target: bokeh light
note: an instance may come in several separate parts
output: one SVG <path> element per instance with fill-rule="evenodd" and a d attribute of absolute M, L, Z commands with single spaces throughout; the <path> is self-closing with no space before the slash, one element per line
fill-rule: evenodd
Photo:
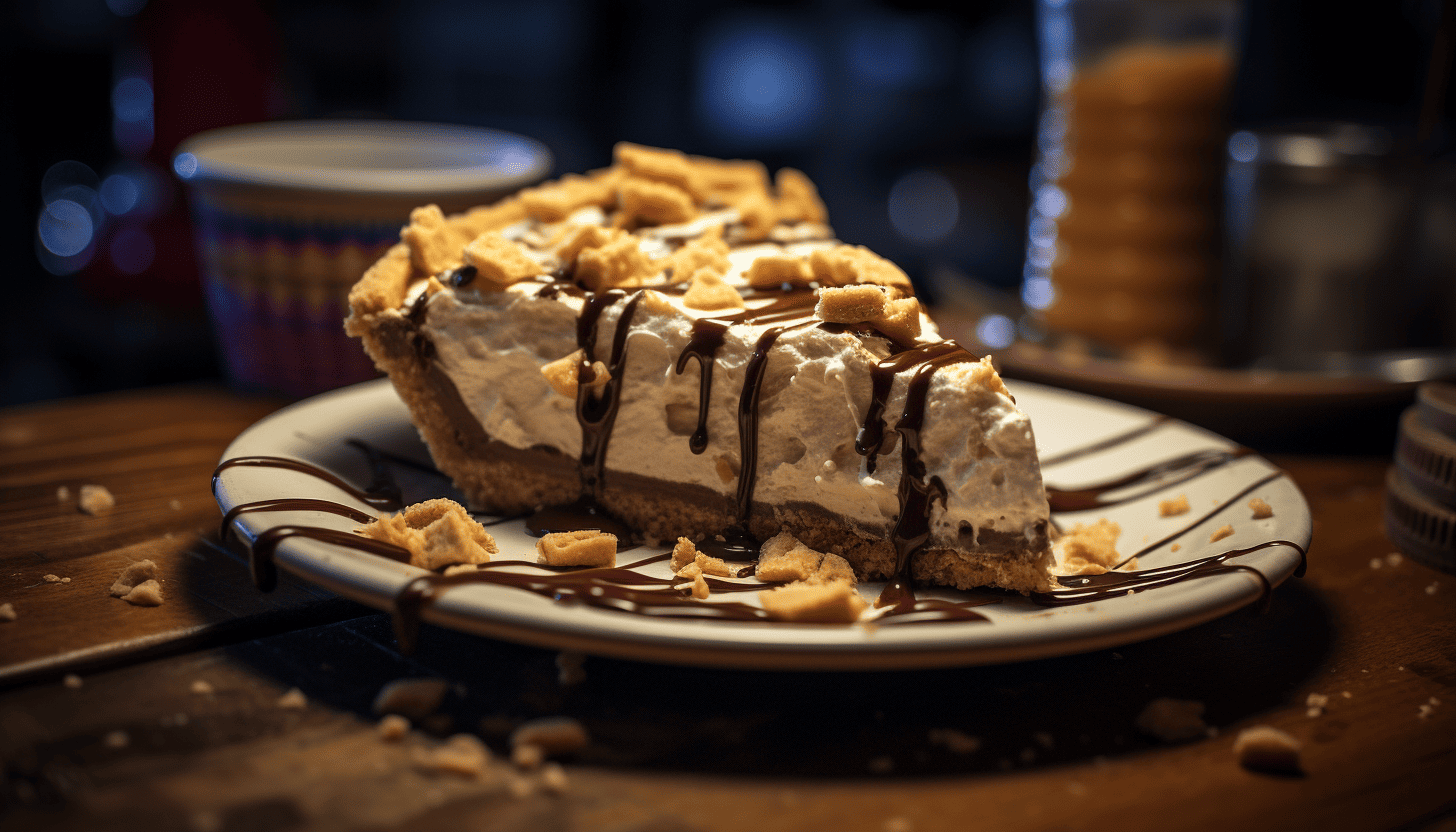
<path fill-rule="evenodd" d="M 174 172 L 181 178 L 185 180 L 192 178 L 196 174 L 198 167 L 198 163 L 196 157 L 190 153 L 185 152 L 177 154 L 173 163 Z"/>
<path fill-rule="evenodd" d="M 904 174 L 892 184 L 888 200 L 888 209 L 891 222 L 898 233 L 908 240 L 919 243 L 931 243 L 943 239 L 954 229 L 959 218 L 959 201 L 954 186 L 946 177 L 933 171 L 921 169 Z"/>
<path fill-rule="evenodd" d="M 141 201 L 142 189 L 136 177 L 127 173 L 113 173 L 101 182 L 100 193 L 101 201 L 107 212 L 115 216 L 124 215 L 138 207 Z"/>
<path fill-rule="evenodd" d="M 47 203 L 40 216 L 37 226 L 38 237 L 46 250 L 62 258 L 70 258 L 82 253 L 92 242 L 96 229 L 90 213 L 85 206 L 75 200 L 62 198 Z"/>
<path fill-rule="evenodd" d="M 724 21 L 710 28 L 705 37 L 698 69 L 696 110 L 703 127 L 729 141 L 785 144 L 805 141 L 811 138 L 823 119 L 825 93 L 821 62 L 810 39 L 783 25 L 755 17 Z"/>
<path fill-rule="evenodd" d="M 1010 346 L 1016 337 L 1016 326 L 1010 317 L 1000 314 L 990 314 L 981 318 L 977 323 L 975 328 L 976 336 L 981 343 L 993 349 L 1003 349 Z"/>

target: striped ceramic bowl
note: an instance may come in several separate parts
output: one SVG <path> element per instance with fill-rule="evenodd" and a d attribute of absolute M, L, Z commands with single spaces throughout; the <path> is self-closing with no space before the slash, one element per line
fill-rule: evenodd
<path fill-rule="evenodd" d="M 182 144 L 174 158 L 174 171 L 188 186 L 208 305 L 229 379 L 239 388 L 301 397 L 374 377 L 375 370 L 358 343 L 343 333 L 348 291 L 369 265 L 394 243 L 412 208 L 434 202 L 448 213 L 491 202 L 545 177 L 551 166 L 551 153 L 535 140 L 490 129 L 401 122 L 319 121 L 269 123 L 225 128 L 196 135 Z"/>

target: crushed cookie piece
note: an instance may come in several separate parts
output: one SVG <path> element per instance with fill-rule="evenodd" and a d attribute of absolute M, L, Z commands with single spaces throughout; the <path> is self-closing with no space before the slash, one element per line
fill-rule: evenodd
<path fill-rule="evenodd" d="M 1211 535 L 1209 539 L 1210 544 L 1234 535 L 1234 530 L 1231 524 L 1227 524 L 1215 530 Z"/>
<path fill-rule="evenodd" d="M 488 531 L 471 517 L 464 507 L 450 499 L 438 498 L 414 504 L 393 515 L 388 515 L 357 529 L 355 533 L 404 548 L 410 553 L 410 565 L 434 571 L 450 565 L 486 563 L 498 551 L 495 541 Z"/>
<path fill-rule="evenodd" d="M 707 190 L 709 202 L 722 205 L 733 204 L 733 197 L 748 193 L 767 194 L 769 187 L 768 169 L 760 162 L 751 160 L 724 160 L 694 156 L 690 158 L 696 176 Z"/>
<path fill-rule="evenodd" d="M 174 498 L 169 501 L 169 508 L 174 511 L 181 511 L 183 508 L 183 503 L 178 499 Z"/>
<path fill-rule="evenodd" d="M 42 581 L 49 583 L 61 583 L 63 579 L 57 575 L 48 573 L 42 576 Z"/>
<path fill-rule="evenodd" d="M 1393 568 L 1398 568 L 1403 562 L 1403 555 L 1398 552 L 1387 553 L 1385 557 L 1386 566 Z"/>
<path fill-rule="evenodd" d="M 382 686 L 371 704 L 374 714 L 397 714 L 418 722 L 436 711 L 444 700 L 449 688 L 448 680 L 440 677 L 418 677 L 396 679 Z"/>
<path fill-rule="evenodd" d="M 568 174 L 557 181 L 522 190 L 518 194 L 517 199 L 527 215 L 543 222 L 554 223 L 564 220 L 578 209 L 592 205 L 606 206 L 614 197 L 611 179 L 603 176 L 589 177 L 576 174 Z"/>
<path fill-rule="evenodd" d="M 558 223 L 576 211 L 589 205 L 606 205 L 613 202 L 613 176 L 583 176 L 578 173 L 569 173 L 557 181 L 525 189 L 517 195 L 517 200 L 528 216 L 544 223 Z"/>
<path fill-rule="evenodd" d="M 1205 736 L 1207 727 L 1202 718 L 1205 708 L 1204 702 L 1166 698 L 1157 698 L 1150 701 L 1137 716 L 1134 724 L 1139 731 L 1165 742 L 1179 742 Z"/>
<path fill-rule="evenodd" d="M 976 752 L 981 746 L 981 739 L 954 728 L 938 728 L 927 731 L 927 740 L 933 744 L 941 745 L 953 753 L 960 755 L 966 755 Z"/>
<path fill-rule="evenodd" d="M 698 169 L 684 153 L 675 150 L 655 148 L 620 141 L 614 146 L 613 155 L 615 162 L 635 179 L 665 184 L 687 194 L 693 199 L 701 200 L 706 194 L 708 186 Z"/>
<path fill-rule="evenodd" d="M 1290 734 L 1268 725 L 1258 725 L 1240 731 L 1235 740 L 1233 749 L 1242 767 L 1253 770 L 1278 773 L 1299 773 L 1301 769 L 1300 755 L 1301 744 Z"/>
<path fill-rule="evenodd" d="M 629 237 L 628 233 L 622 230 L 595 225 L 569 225 L 556 246 L 555 253 L 562 262 L 568 264 L 575 262 L 581 252 L 602 247 L 614 241 Z"/>
<path fill-rule="evenodd" d="M 832 580 L 821 583 L 798 582 L 758 592 L 758 597 L 764 609 L 776 620 L 819 623 L 854 623 L 869 605 L 856 591 L 852 583 L 845 580 Z"/>
<path fill-rule="evenodd" d="M 550 269 L 528 253 L 527 249 L 495 232 L 485 232 L 472 240 L 464 247 L 464 262 L 476 268 L 478 278 L 487 281 L 497 287 L 503 287 L 548 273 Z"/>
<path fill-rule="evenodd" d="M 1170 517 L 1185 514 L 1191 510 L 1191 507 L 1186 494 L 1181 494 L 1174 498 L 1159 501 L 1159 517 Z"/>
<path fill-rule="evenodd" d="M 732 570 L 722 559 L 709 556 L 700 552 L 695 556 L 694 563 L 698 566 L 700 575 L 710 575 L 718 577 L 728 577 L 732 575 Z"/>
<path fill-rule="evenodd" d="M 862 246 L 841 245 L 828 250 L 816 250 L 810 254 L 809 263 L 813 279 L 826 286 L 844 286 L 862 283 L 871 283 L 893 288 L 903 295 L 910 295 L 913 290 L 909 277 L 896 265 Z"/>
<path fill-rule="evenodd" d="M 569 779 L 564 769 L 560 764 L 553 762 L 547 762 L 540 768 L 540 779 L 543 787 L 554 794 L 563 794 L 569 789 Z"/>
<path fill-rule="evenodd" d="M 1177 543 L 1173 543 L 1170 547 L 1170 552 L 1177 552 L 1182 548 L 1181 544 Z"/>
<path fill-rule="evenodd" d="M 215 691 L 213 685 L 205 680 L 197 679 L 192 682 L 190 686 L 190 693 L 197 695 L 213 695 Z"/>
<path fill-rule="evenodd" d="M 1382 568 L 1384 564 L 1383 560 L 1379 558 L 1371 558 L 1368 565 L 1371 570 L 1378 570 Z"/>
<path fill-rule="evenodd" d="M 695 545 L 689 538 L 679 537 L 673 549 L 670 561 L 670 567 L 675 574 L 690 564 L 694 564 L 698 553 Z"/>
<path fill-rule="evenodd" d="M 743 297 L 736 288 L 724 281 L 721 275 L 710 267 L 703 267 L 691 275 L 691 282 L 682 299 L 684 305 L 689 308 L 704 311 L 715 311 L 746 308 Z"/>
<path fill-rule="evenodd" d="M 922 331 L 922 317 L 919 299 L 912 297 L 886 301 L 883 313 L 869 322 L 888 338 L 898 342 L 912 342 L 919 338 Z"/>
<path fill-rule="evenodd" d="M 397 742 L 407 736 L 411 727 L 410 721 L 405 717 L 399 714 L 390 713 L 383 716 L 377 724 L 376 729 L 379 737 L 386 742 Z"/>
<path fill-rule="evenodd" d="M 80 676 L 73 674 L 66 674 L 63 679 L 63 684 L 66 688 L 73 689 L 80 689 L 83 685 L 83 681 Z"/>
<path fill-rule="evenodd" d="M 698 600 L 705 600 L 709 598 L 711 594 L 711 588 L 707 582 L 704 574 L 700 573 L 694 579 L 691 589 L 691 593 L 692 597 Z"/>
<path fill-rule="evenodd" d="M 819 552 L 806 546 L 790 533 L 782 532 L 763 544 L 755 568 L 755 577 L 764 582 L 796 581 L 814 584 L 820 584 L 832 581 L 847 581 L 852 585 L 855 581 L 854 571 L 846 559 L 836 554 Z"/>
<path fill-rule="evenodd" d="M 431 204 L 414 209 L 409 215 L 409 223 L 401 232 L 401 241 L 408 246 L 412 267 L 421 274 L 435 275 L 460 265 L 462 250 L 470 238 L 456 224 L 448 222 L 438 205 Z"/>
<path fill-rule="evenodd" d="M 618 540 L 615 535 L 597 530 L 582 530 L 568 532 L 548 533 L 537 540 L 538 561 L 549 565 L 562 566 L 611 567 L 615 565 Z"/>
<path fill-rule="evenodd" d="M 1253 519 L 1265 519 L 1273 516 L 1274 512 L 1272 506 L 1263 499 L 1255 497 L 1249 501 L 1248 506 L 1251 510 Z"/>
<path fill-rule="evenodd" d="M 133 606 L 162 606 L 162 586 L 156 578 L 157 564 L 150 560 L 135 562 L 122 570 L 111 585 L 111 597 L 118 597 Z"/>
<path fill-rule="evenodd" d="M 670 283 L 681 283 L 689 279 L 704 269 L 721 277 L 727 274 L 731 264 L 728 258 L 729 246 L 723 239 L 723 228 L 720 224 L 709 227 L 699 236 L 687 242 L 665 259 L 666 268 L 671 270 Z"/>
<path fill-rule="evenodd" d="M 17 620 L 18 614 L 13 604 L 9 602 L 0 603 L 0 621 L 7 622 L 11 622 Z"/>
<path fill-rule="evenodd" d="M 881 287 L 869 284 L 841 287 L 827 287 L 820 289 L 815 311 L 816 316 L 827 322 L 851 324 L 880 319 L 885 313 L 887 298 L 885 292 Z"/>
<path fill-rule="evenodd" d="M 512 747 L 511 754 L 511 762 L 517 769 L 524 771 L 533 771 L 540 767 L 545 758 L 544 750 L 539 746 L 532 743 L 523 743 Z"/>
<path fill-rule="evenodd" d="M 776 205 L 780 222 L 804 222 L 821 224 L 827 222 L 827 211 L 819 195 L 816 187 L 808 176 L 795 168 L 782 168 L 775 174 L 775 189 L 779 195 Z"/>
<path fill-rule="evenodd" d="M 285 709 L 293 709 L 297 710 L 306 708 L 308 703 L 306 695 L 297 687 L 292 687 L 278 698 L 275 703 L 278 708 Z"/>
<path fill-rule="evenodd" d="M 727 457 L 719 455 L 715 460 L 715 470 L 721 481 L 725 484 L 732 482 L 737 476 L 737 472 L 735 463 Z"/>
<path fill-rule="evenodd" d="M 578 387 L 582 375 L 587 375 L 589 388 L 600 389 L 612 378 L 604 362 L 594 361 L 589 368 L 583 366 L 585 355 L 584 350 L 579 349 L 569 355 L 541 366 L 541 372 L 554 391 L 568 398 L 575 399 L 578 394 Z"/>
<path fill-rule="evenodd" d="M 767 239 L 778 222 L 777 207 L 766 192 L 746 191 L 731 196 L 731 204 L 738 212 L 741 225 L 742 240 L 748 242 L 759 241 Z"/>
<path fill-rule="evenodd" d="M 533 745 L 540 748 L 547 757 L 573 753 L 589 745 L 589 736 L 584 726 L 575 718 L 563 716 L 533 719 L 522 724 L 513 731 L 510 738 L 512 748 L 522 745 Z"/>
<path fill-rule="evenodd" d="M 641 249 L 636 238 L 618 229 L 618 236 L 596 247 L 583 248 L 576 256 L 575 279 L 592 292 L 600 292 L 615 288 L 630 288 L 640 286 L 661 270 Z"/>
<path fill-rule="evenodd" d="M 479 778 L 487 772 L 491 758 L 490 751 L 479 738 L 471 734 L 456 734 L 439 746 L 428 750 L 420 749 L 416 751 L 414 762 L 417 768 L 432 773 L 446 773 L 472 778 Z"/>
<path fill-rule="evenodd" d="M 1436 594 L 1439 588 L 1439 582 L 1433 582 L 1426 586 L 1424 589 L 1425 594 L 1430 595 Z"/>
<path fill-rule="evenodd" d="M 806 286 L 812 278 L 807 262 L 801 257 L 783 254 L 760 256 L 751 263 L 745 273 L 745 277 L 749 285 L 754 288 L 774 288 L 787 284 L 797 286 Z"/>
<path fill-rule="evenodd" d="M 618 223 L 660 225 L 681 223 L 692 219 L 697 212 L 693 197 L 683 189 L 667 183 L 630 176 L 620 184 L 618 195 L 620 210 L 617 217 Z"/>
<path fill-rule="evenodd" d="M 1055 573 L 1062 576 L 1103 574 L 1118 564 L 1120 557 L 1116 549 L 1116 542 L 1120 534 L 1120 524 L 1106 519 L 1101 519 L 1090 525 L 1077 523 L 1052 545 L 1056 560 Z"/>
<path fill-rule="evenodd" d="M 62 485 L 57 487 L 56 493 L 57 503 L 63 503 L 69 500 L 72 495 L 68 486 Z"/>
<path fill-rule="evenodd" d="M 105 486 L 93 484 L 81 485 L 79 496 L 78 505 L 79 510 L 89 515 L 98 516 L 108 513 L 115 507 L 115 498 Z"/>

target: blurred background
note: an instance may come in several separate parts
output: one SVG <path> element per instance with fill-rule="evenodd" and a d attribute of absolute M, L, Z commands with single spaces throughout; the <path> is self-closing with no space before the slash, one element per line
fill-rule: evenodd
<path fill-rule="evenodd" d="M 801 168 L 817 182 L 840 238 L 875 250 L 900 263 L 927 292 L 969 277 L 1014 292 L 1022 276 L 1040 82 L 1032 0 L 948 4 L 909 2 L 736 3 L 410 0 L 261 2 L 257 0 L 19 0 L 6 5 L 4 35 L 11 68 L 0 135 L 5 155 L 6 232 L 11 241 L 0 333 L 0 405 L 222 376 L 202 298 L 186 202 L 169 163 L 177 144 L 199 130 L 274 119 L 352 117 L 444 122 L 500 128 L 540 139 L 555 155 L 555 174 L 605 166 L 617 140 Z M 1336 119 L 1409 128 L 1416 120 L 1442 0 L 1393 0 L 1347 14 L 1314 0 L 1247 2 L 1230 112 L 1231 128 L 1307 119 Z M 1436 144 L 1446 150 L 1452 95 L 1448 84 Z"/>

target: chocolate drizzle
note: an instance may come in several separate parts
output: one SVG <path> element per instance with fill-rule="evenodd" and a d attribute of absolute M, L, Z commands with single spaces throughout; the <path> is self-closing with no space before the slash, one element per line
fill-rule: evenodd
<path fill-rule="evenodd" d="M 1303 577 L 1307 567 L 1307 551 L 1301 546 L 1288 540 L 1273 540 L 1242 549 L 1233 550 L 1205 558 L 1145 570 L 1113 571 L 1093 576 L 1070 576 L 1057 579 L 1067 589 L 1031 594 L 1034 602 L 1047 606 L 1058 606 L 1089 602 L 1143 589 L 1166 585 L 1201 576 L 1237 571 L 1246 571 L 1256 575 L 1262 584 L 1261 607 L 1267 609 L 1272 593 L 1272 587 L 1267 577 L 1251 566 L 1225 563 L 1230 559 L 1277 545 L 1285 545 L 1299 552 L 1301 560 L 1294 573 L 1296 577 Z M 1255 481 L 1220 503 L 1215 508 L 1187 524 L 1181 529 L 1139 550 L 1116 565 L 1117 569 L 1189 533 L 1251 493 L 1258 488 L 1284 476 L 1283 471 L 1275 471 Z"/>
<path fill-rule="evenodd" d="M 1277 539 L 1195 560 L 1141 570 L 1059 578 L 1062 590 L 1032 593 L 1032 600 L 1044 606 L 1063 606 L 1090 602 L 1176 583 L 1196 577 L 1241 571 L 1254 575 L 1261 584 L 1260 608 L 1267 611 L 1272 595 L 1272 584 L 1263 573 L 1249 565 L 1228 563 L 1232 559 L 1274 546 L 1286 546 L 1299 551 L 1303 565 L 1307 550 L 1293 542 Z"/>
<path fill-rule="evenodd" d="M 467 584 L 487 584 L 524 590 L 569 605 L 576 604 L 617 611 L 674 618 L 739 621 L 769 621 L 769 616 L 762 608 L 739 602 L 703 602 L 693 598 L 687 589 L 674 588 L 685 583 L 682 578 L 661 578 L 643 575 L 638 569 L 671 557 L 665 553 L 620 567 L 602 568 L 553 567 L 522 561 L 495 561 L 482 565 L 475 571 L 450 575 L 430 574 L 412 580 L 397 593 L 394 605 L 394 625 L 401 652 L 412 652 L 425 607 L 437 599 L 446 588 Z M 715 594 L 764 590 L 763 584 L 743 584 L 706 578 Z M 548 574 L 505 570 L 509 568 L 530 567 Z"/>
<path fill-rule="evenodd" d="M 362 490 L 347 482 L 331 472 L 300 460 L 283 457 L 261 455 L 232 458 L 219 463 L 212 476 L 212 487 L 215 494 L 218 484 L 218 477 L 224 471 L 233 467 L 263 467 L 290 470 L 306 474 L 329 483 L 349 494 L 356 499 L 380 510 L 397 511 L 403 507 L 398 487 L 382 468 L 371 461 L 371 484 Z"/>
<path fill-rule="evenodd" d="M 728 324 L 710 319 L 699 319 L 694 322 L 690 341 L 679 356 L 675 365 L 675 373 L 681 375 L 690 359 L 695 359 L 699 367 L 699 404 L 696 428 L 689 441 L 690 450 L 695 454 L 701 454 L 708 446 L 707 423 L 711 399 L 711 385 L 716 353 L 724 342 L 728 329 Z"/>
<path fill-rule="evenodd" d="M 1205 449 L 1162 461 L 1112 480 L 1076 489 L 1063 489 L 1047 485 L 1046 490 L 1052 512 L 1068 512 L 1101 509 L 1143 498 L 1155 492 L 1189 480 L 1205 472 L 1251 454 L 1251 449 L 1241 447 L 1231 450 Z M 1109 493 L 1137 487 L 1146 486 L 1142 490 L 1116 498 L 1107 497 Z"/>
<path fill-rule="evenodd" d="M 739 399 L 737 418 L 739 433 L 740 466 L 735 497 L 735 521 L 721 536 L 703 542 L 699 548 L 709 555 L 732 561 L 749 561 L 757 558 L 759 542 L 749 530 L 753 493 L 756 486 L 760 420 L 758 415 L 763 381 L 772 346 L 784 332 L 813 323 L 811 313 L 816 301 L 813 291 L 785 289 L 774 301 L 763 307 L 714 318 L 699 319 L 694 322 L 691 339 L 675 362 L 675 372 L 681 375 L 690 359 L 696 360 L 700 369 L 697 425 L 689 441 L 690 451 L 701 454 L 708 446 L 707 421 L 711 403 L 712 370 L 731 324 L 743 323 L 770 325 L 758 338 L 744 369 L 745 376 Z"/>
<path fill-rule="evenodd" d="M 538 535 L 552 532 L 597 529 L 613 534 L 623 541 L 631 540 L 632 530 L 615 518 L 600 503 L 606 476 L 605 467 L 607 452 L 620 403 L 626 360 L 626 342 L 636 310 L 644 295 L 640 290 L 627 300 L 618 318 L 607 363 L 608 379 L 601 385 L 592 384 L 595 372 L 593 366 L 601 317 L 607 309 L 628 296 L 620 290 L 611 290 L 588 296 L 577 320 L 577 344 L 583 355 L 579 368 L 575 410 L 583 442 L 579 459 L 580 493 L 576 501 L 567 505 L 546 507 L 532 515 L 527 522 L 527 529 Z"/>
<path fill-rule="evenodd" d="M 922 456 L 921 433 L 931 378 L 936 370 L 959 361 L 975 360 L 973 356 L 951 343 L 952 349 L 936 349 L 941 345 L 931 345 L 901 354 L 914 356 L 914 360 L 899 361 L 897 356 L 882 362 L 875 372 L 898 373 L 913 365 L 916 369 L 907 384 L 903 411 L 895 426 L 901 445 L 902 469 L 898 492 L 899 512 L 890 536 L 896 552 L 896 570 L 875 605 L 892 607 L 899 610 L 915 603 L 912 585 L 912 559 L 929 541 L 931 512 L 937 499 L 944 505 L 947 493 L 943 482 L 937 477 L 927 478 L 927 469 Z M 883 395 L 888 396 L 889 384 L 884 384 Z M 880 445 L 877 441 L 871 448 L 877 450 Z"/>
<path fill-rule="evenodd" d="M 875 472 L 877 456 L 881 452 L 884 441 L 884 423 L 882 417 L 894 380 L 900 373 L 922 364 L 944 358 L 963 350 L 954 342 L 944 341 L 929 344 L 903 351 L 879 362 L 871 373 L 872 383 L 872 396 L 861 428 L 855 443 L 855 451 L 866 458 L 866 469 L 869 474 Z M 967 360 L 975 358 L 967 353 L 956 360 Z"/>

